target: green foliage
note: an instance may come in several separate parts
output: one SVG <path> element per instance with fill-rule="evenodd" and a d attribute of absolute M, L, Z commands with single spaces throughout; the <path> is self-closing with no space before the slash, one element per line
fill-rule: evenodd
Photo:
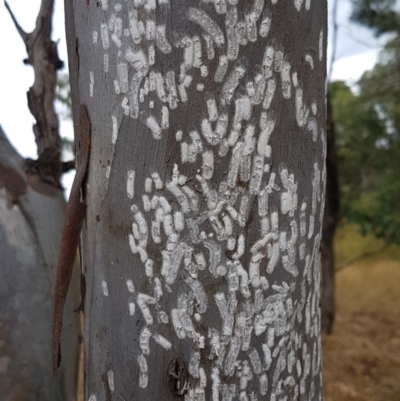
<path fill-rule="evenodd" d="M 74 146 L 74 141 L 69 139 L 65 137 L 61 137 L 62 146 L 62 150 L 70 152 L 72 154 L 74 154 L 75 151 Z"/>
<path fill-rule="evenodd" d="M 71 118 L 71 112 L 72 108 L 70 90 L 69 79 L 69 75 L 66 73 L 58 73 L 57 77 L 57 81 L 56 90 L 55 96 L 58 113 L 64 118 Z"/>
<path fill-rule="evenodd" d="M 400 14 L 397 10 L 397 0 L 352 0 L 353 4 L 352 20 L 372 29 L 377 36 L 390 32 L 393 36 L 387 43 L 380 55 L 379 61 L 372 70 L 365 73 L 358 83 L 358 94 L 353 93 L 342 81 L 331 84 L 334 120 L 336 125 L 337 145 L 342 206 L 341 214 L 346 220 L 357 224 L 361 233 L 365 235 L 370 233 L 388 242 L 400 244 L 400 87 Z"/>
<path fill-rule="evenodd" d="M 360 86 L 364 96 L 369 98 L 376 103 L 380 111 L 389 124 L 388 129 L 393 132 L 396 140 L 400 130 L 400 38 L 397 37 L 389 41 L 380 55 L 380 60 L 376 65 L 373 70 L 366 72 L 360 80 Z"/>
<path fill-rule="evenodd" d="M 400 244 L 400 78 L 400 44 L 397 38 L 388 43 L 378 63 L 373 70 L 366 72 L 359 83 L 359 93 L 355 94 L 342 82 L 332 82 L 330 89 L 332 95 L 333 111 L 336 128 L 339 176 L 342 202 L 341 215 L 349 221 L 357 224 L 362 234 L 372 233 L 386 241 Z"/>
<path fill-rule="evenodd" d="M 61 73 L 59 72 L 57 76 L 57 81 L 55 97 L 55 102 L 57 111 L 59 116 L 64 119 L 70 119 L 72 107 L 69 81 L 69 77 L 68 73 Z M 65 137 L 61 137 L 62 145 L 62 150 L 73 155 L 75 151 L 74 146 L 74 141 L 69 139 Z"/>
<path fill-rule="evenodd" d="M 378 167 L 379 157 L 377 157 L 382 150 L 375 146 L 376 142 L 383 139 L 385 135 L 384 125 L 380 119 L 376 110 L 369 104 L 363 101 L 360 95 L 355 95 L 345 83 L 341 82 L 333 82 L 330 87 L 330 92 L 332 97 L 333 115 L 335 123 L 338 163 L 342 203 L 342 215 L 347 213 L 346 210 L 354 199 L 358 199 L 359 195 L 362 191 L 367 191 L 371 186 L 370 182 L 372 173 Z"/>
<path fill-rule="evenodd" d="M 385 33 L 392 33 L 400 34 L 400 22 L 398 13 L 395 10 L 396 0 L 353 0 L 353 11 L 351 17 L 352 20 L 373 29 L 376 35 L 379 36 Z"/>
<path fill-rule="evenodd" d="M 362 193 L 359 199 L 353 201 L 349 210 L 348 217 L 349 221 L 358 224 L 361 234 L 366 235 L 372 232 L 376 237 L 384 239 L 388 242 L 400 244 L 400 216 L 399 212 L 400 184 L 397 176 L 390 172 L 381 177 L 379 188 L 368 193 Z"/>

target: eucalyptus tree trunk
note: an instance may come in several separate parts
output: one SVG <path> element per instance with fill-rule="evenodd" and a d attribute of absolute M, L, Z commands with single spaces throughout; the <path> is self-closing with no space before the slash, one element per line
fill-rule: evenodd
<path fill-rule="evenodd" d="M 86 219 L 82 240 L 84 273 L 86 280 L 85 317 L 85 394 L 88 401 L 145 399 L 228 400 L 322 400 L 319 291 L 320 245 L 325 183 L 325 81 L 326 1 L 281 1 L 189 1 L 185 0 L 77 1 L 65 2 L 73 103 L 76 117 L 81 103 L 87 106 L 91 121 L 91 153 L 87 187 L 84 192 L 87 204 Z"/>
<path fill-rule="evenodd" d="M 5 3 L 18 33 L 26 46 L 27 56 L 23 63 L 33 66 L 34 82 L 27 94 L 29 108 L 36 121 L 33 127 L 38 153 L 37 160 L 23 159 L 12 146 L 0 126 L 0 400 L 5 401 L 72 401 L 76 399 L 79 334 L 79 318 L 73 311 L 79 304 L 78 277 L 72 280 L 71 290 L 66 303 L 63 334 L 63 359 L 58 377 L 53 377 L 51 362 L 51 318 L 52 294 L 64 220 L 65 202 L 59 179 L 66 165 L 60 161 L 61 146 L 57 116 L 54 110 L 54 99 L 57 71 L 63 66 L 58 57 L 56 43 L 51 40 L 53 0 L 42 0 L 34 31 L 27 33 L 19 25 L 9 6 Z"/>
<path fill-rule="evenodd" d="M 76 393 L 78 350 L 78 317 L 73 311 L 77 306 L 78 293 L 76 285 L 72 285 L 72 290 L 67 298 L 64 329 L 62 337 L 63 343 L 63 359 L 59 375 L 56 379 L 52 374 L 51 359 L 51 317 L 52 293 L 64 219 L 65 201 L 61 190 L 46 182 L 41 181 L 38 175 L 29 171 L 28 162 L 19 155 L 11 145 L 0 128 L 0 330 L 0 400 L 5 401 L 74 401 Z M 72 283 L 78 283 L 77 276 Z"/>

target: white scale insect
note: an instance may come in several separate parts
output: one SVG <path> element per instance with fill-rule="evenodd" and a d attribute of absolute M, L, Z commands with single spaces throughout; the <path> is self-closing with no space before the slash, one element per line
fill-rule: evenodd
<path fill-rule="evenodd" d="M 223 80 L 228 69 L 229 61 L 227 56 L 225 55 L 221 55 L 219 58 L 219 60 L 217 68 L 215 72 L 214 79 L 215 82 L 220 83 L 218 82 L 223 82 Z"/>
<path fill-rule="evenodd" d="M 158 344 L 163 348 L 168 351 L 169 350 L 173 347 L 172 346 L 171 342 L 167 340 L 164 336 L 161 335 L 156 333 L 156 334 L 153 335 L 153 337 L 156 343 Z"/>
<path fill-rule="evenodd" d="M 127 173 L 127 179 L 126 186 L 127 196 L 129 199 L 133 199 L 134 195 L 134 187 L 135 175 L 135 171 L 133 170 L 129 170 Z"/>
<path fill-rule="evenodd" d="M 166 36 L 166 29 L 165 25 L 159 25 L 158 27 L 157 25 L 156 42 L 157 48 L 164 54 L 168 54 L 172 52 L 172 47 L 168 40 Z"/>
<path fill-rule="evenodd" d="M 146 388 L 148 384 L 148 367 L 146 359 L 143 355 L 139 355 L 137 358 L 137 360 L 139 367 L 140 371 L 139 380 L 139 386 L 142 388 Z"/>
<path fill-rule="evenodd" d="M 268 35 L 270 30 L 271 24 L 271 14 L 267 8 L 264 13 L 264 16 L 261 22 L 260 28 L 259 31 L 259 35 L 264 38 L 266 38 Z"/>
<path fill-rule="evenodd" d="M 237 9 L 236 7 L 229 7 L 225 20 L 226 31 L 227 43 L 227 56 L 229 60 L 236 60 L 238 56 L 239 50 L 239 42 L 236 33 L 236 26 L 238 18 Z"/>
<path fill-rule="evenodd" d="M 93 97 L 94 89 L 94 75 L 93 71 L 90 71 L 89 75 L 90 77 L 90 96 Z"/>
<path fill-rule="evenodd" d="M 217 46 L 221 46 L 225 43 L 225 39 L 223 33 L 221 29 L 215 21 L 211 19 L 212 18 L 201 9 L 190 7 L 187 15 L 189 20 L 194 22 L 200 25 L 205 32 L 211 37 L 213 41 Z"/>
<path fill-rule="evenodd" d="M 238 64 L 225 81 L 222 89 L 221 96 L 221 102 L 224 104 L 230 104 L 236 90 L 239 85 L 240 81 L 244 76 L 247 70 L 240 64 Z"/>

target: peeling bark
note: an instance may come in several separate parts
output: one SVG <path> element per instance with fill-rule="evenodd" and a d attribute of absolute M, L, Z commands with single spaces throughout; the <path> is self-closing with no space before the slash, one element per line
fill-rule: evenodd
<path fill-rule="evenodd" d="M 297 1 L 181 1 L 155 0 L 83 2 L 77 0 L 66 4 L 67 32 L 71 62 L 73 103 L 87 105 L 92 123 L 86 221 L 82 241 L 86 285 L 85 312 L 85 395 L 88 400 L 146 399 L 225 400 L 237 399 L 322 400 L 319 293 L 320 243 L 324 204 L 326 139 L 325 134 L 325 94 L 326 2 Z"/>

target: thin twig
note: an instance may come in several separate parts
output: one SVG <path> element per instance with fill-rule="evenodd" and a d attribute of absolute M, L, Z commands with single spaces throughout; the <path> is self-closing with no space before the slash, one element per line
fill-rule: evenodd
<path fill-rule="evenodd" d="M 356 37 L 353 32 L 351 26 L 350 26 L 346 24 L 338 24 L 339 28 L 345 29 L 347 31 L 347 35 L 355 42 L 360 44 L 368 48 L 369 49 L 382 50 L 384 47 L 384 45 L 376 44 L 378 45 L 372 45 L 370 42 L 364 41 L 363 40 Z"/>
<path fill-rule="evenodd" d="M 334 0 L 332 14 L 333 27 L 333 31 L 332 36 L 333 34 L 332 41 L 332 50 L 330 64 L 328 76 L 328 82 L 330 82 L 332 74 L 333 66 L 336 57 L 338 29 L 337 16 L 337 10 L 338 0 Z"/>
<path fill-rule="evenodd" d="M 7 1 L 4 1 L 5 6 L 8 11 L 17 30 L 25 44 L 26 44 L 26 42 L 28 35 L 21 27 L 15 17 Z"/>
<path fill-rule="evenodd" d="M 335 270 L 337 272 L 343 270 L 343 269 L 352 265 L 361 260 L 375 255 L 381 252 L 387 248 L 387 247 L 391 244 L 387 243 L 381 247 L 375 250 L 371 251 L 365 252 L 345 261 L 339 264 Z"/>
<path fill-rule="evenodd" d="M 71 161 L 63 162 L 62 165 L 62 173 L 65 173 L 71 170 L 76 168 L 75 164 L 75 160 L 69 160 Z"/>

